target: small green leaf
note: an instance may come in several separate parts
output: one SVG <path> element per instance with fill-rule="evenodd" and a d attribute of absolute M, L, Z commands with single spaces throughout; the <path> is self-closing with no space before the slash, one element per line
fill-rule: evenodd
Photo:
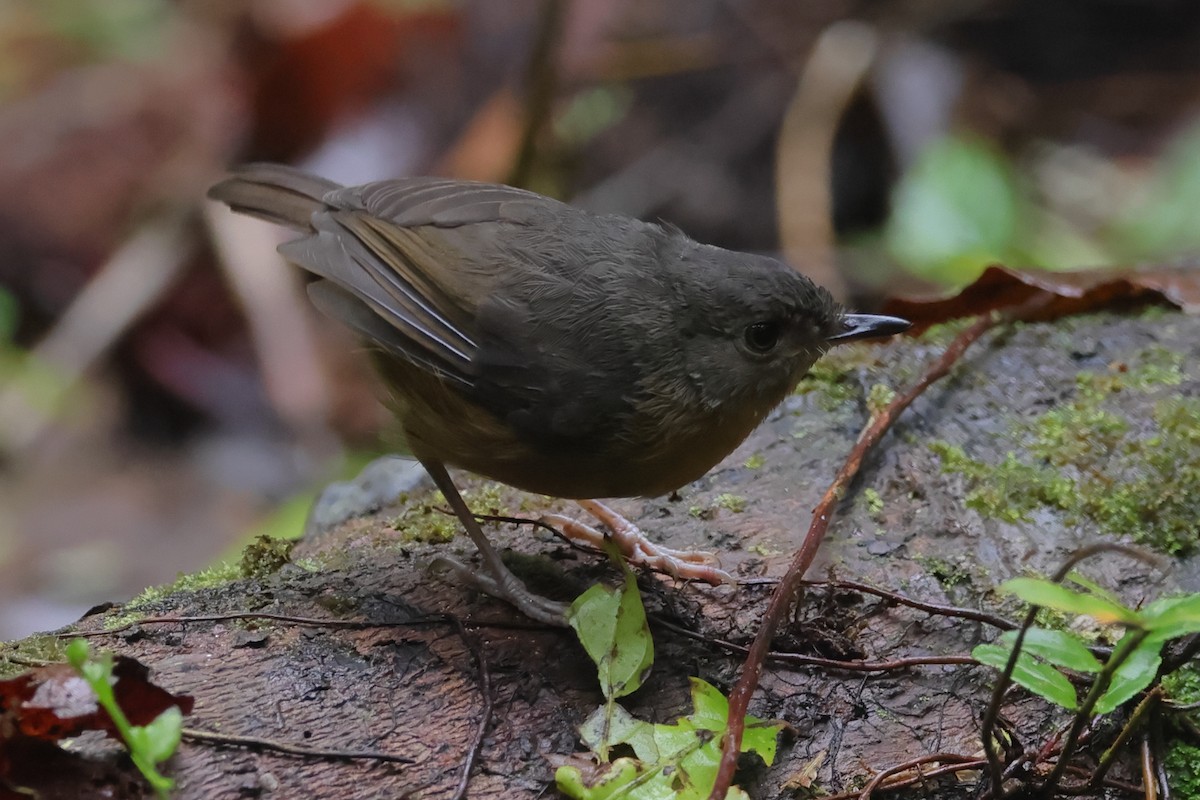
<path fill-rule="evenodd" d="M 1162 599 L 1150 604 L 1142 613 L 1143 622 L 1150 633 L 1149 640 L 1159 643 L 1190 634 L 1200 632 L 1200 594 L 1193 594 L 1186 597 Z"/>
<path fill-rule="evenodd" d="M 1077 637 L 1067 632 L 1033 627 L 1027 630 L 1022 645 L 1022 650 L 1053 665 L 1081 672 L 1095 673 L 1100 671 L 1103 666 Z M 1017 637 L 1017 631 L 1007 631 L 1000 637 L 999 643 L 1010 651 Z"/>
<path fill-rule="evenodd" d="M 183 717 L 181 710 L 176 706 L 170 706 L 149 723 L 141 728 L 144 733 L 145 744 L 144 749 L 148 757 L 152 759 L 155 764 L 164 761 L 173 756 L 181 741 Z"/>
<path fill-rule="evenodd" d="M 634 759 L 622 758 L 614 761 L 589 784 L 585 780 L 581 770 L 573 766 L 562 766 L 557 769 L 555 775 L 556 784 L 559 790 L 569 797 L 579 800 L 604 800 L 615 797 L 621 791 L 630 787 L 639 775 L 639 764 Z M 630 797 L 635 796 L 623 791 L 623 796 Z"/>
<path fill-rule="evenodd" d="M 928 146 L 901 178 L 892 193 L 892 212 L 883 232 L 889 253 L 910 271 L 932 280 L 950 283 L 964 283 L 975 277 L 987 263 L 1008 260 L 1017 244 L 1023 200 L 1007 161 L 1000 152 L 982 141 L 958 137 L 945 137 Z"/>
<path fill-rule="evenodd" d="M 572 604 L 567 616 L 585 650 L 597 665 L 600 684 L 606 698 L 611 699 L 630 694 L 641 686 L 653 662 L 653 644 L 640 596 L 632 573 L 626 569 L 624 585 L 620 591 L 599 585 L 592 586 Z"/>
<path fill-rule="evenodd" d="M 86 639 L 80 638 L 75 638 L 70 641 L 66 648 L 66 656 L 69 664 L 78 671 L 87 660 L 89 653 L 89 644 Z"/>
<path fill-rule="evenodd" d="M 1101 597 L 1071 590 L 1049 580 L 1030 578 L 1017 578 L 1006 581 L 999 589 L 1016 595 L 1028 603 L 1070 613 L 1088 615 L 1105 624 L 1118 623 L 1136 624 L 1139 616 L 1130 609 Z"/>
<path fill-rule="evenodd" d="M 1012 680 L 1033 693 L 1068 710 L 1074 710 L 1078 705 L 1075 689 L 1067 677 L 1050 665 L 1036 661 L 1026 653 L 1020 653 L 1012 674 Z M 1007 665 L 1012 648 L 994 644 L 982 644 L 972 650 L 972 657 L 981 663 L 1003 671 Z"/>
<path fill-rule="evenodd" d="M 1117 605 L 1123 605 L 1119 597 L 1110 591 L 1081 573 L 1073 569 L 1067 576 L 1065 580 L 1075 584 L 1081 587 L 1091 594 L 1104 598 Z"/>
<path fill-rule="evenodd" d="M 1154 681 L 1161 663 L 1161 642 L 1151 642 L 1147 639 L 1142 642 L 1116 669 L 1108 688 L 1095 705 L 1094 711 L 1098 714 L 1109 713 L 1135 696 L 1147 687 Z M 1122 641 L 1141 633 L 1130 631 L 1124 636 Z M 1119 651 L 1121 647 L 1120 641 L 1113 651 Z"/>
<path fill-rule="evenodd" d="M 659 755 L 655 747 L 651 724 L 635 718 L 619 705 L 606 705 L 597 708 L 579 728 L 581 740 L 592 751 L 604 756 L 609 748 L 619 744 L 628 744 L 633 747 L 639 759 L 650 762 L 659 760 Z"/>

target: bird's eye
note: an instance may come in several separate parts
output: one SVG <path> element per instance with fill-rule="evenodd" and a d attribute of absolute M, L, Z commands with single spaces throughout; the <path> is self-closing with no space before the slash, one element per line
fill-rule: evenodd
<path fill-rule="evenodd" d="M 750 324 L 745 330 L 743 336 L 745 345 L 752 353 L 764 355 L 773 350 L 778 343 L 780 337 L 781 327 L 777 321 L 763 321 Z"/>

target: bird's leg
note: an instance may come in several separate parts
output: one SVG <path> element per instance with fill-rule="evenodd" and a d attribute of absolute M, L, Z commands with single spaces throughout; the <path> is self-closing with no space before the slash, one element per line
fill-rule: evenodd
<path fill-rule="evenodd" d="M 456 488 L 444 466 L 439 462 L 421 460 L 422 464 L 438 487 L 481 554 L 486 574 L 482 574 L 453 559 L 443 557 L 436 560 L 435 564 L 449 569 L 461 580 L 492 596 L 505 600 L 529 617 L 543 623 L 559 626 L 566 625 L 567 604 L 551 600 L 532 593 L 517 576 L 510 571 L 483 532 L 481 527 Z"/>
<path fill-rule="evenodd" d="M 638 527 L 610 508 L 596 500 L 579 500 L 580 506 L 606 527 L 607 535 L 580 521 L 556 514 L 543 516 L 542 521 L 557 528 L 569 539 L 598 547 L 608 538 L 614 541 L 629 562 L 661 571 L 681 579 L 702 581 L 714 585 L 736 583 L 736 578 L 719 568 L 716 557 L 712 553 L 676 550 L 657 545 L 647 539 Z"/>

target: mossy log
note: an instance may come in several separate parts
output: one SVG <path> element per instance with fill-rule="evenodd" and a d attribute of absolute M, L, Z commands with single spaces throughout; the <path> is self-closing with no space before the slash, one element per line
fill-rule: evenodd
<path fill-rule="evenodd" d="M 261 612 L 364 623 L 350 630 L 259 619 L 142 625 L 92 641 L 146 662 L 164 687 L 197 697 L 189 727 L 331 749 L 384 751 L 414 759 L 409 765 L 315 759 L 186 741 L 166 769 L 179 780 L 179 798 L 451 796 L 484 706 L 478 666 L 456 627 L 427 617 L 450 614 L 465 623 L 487 665 L 494 710 L 470 784 L 470 797 L 529 798 L 553 795 L 550 757 L 580 750 L 576 727 L 600 702 L 594 669 L 570 632 L 527 625 L 509 607 L 431 575 L 426 566 L 438 553 L 473 558 L 466 537 L 437 543 L 448 522 L 419 490 L 407 504 L 360 516 L 299 544 L 282 566 L 185 584 L 82 619 L 73 630 L 99 631 L 141 616 Z M 1016 618 L 1020 608 L 992 590 L 1010 576 L 1051 572 L 1079 547 L 1098 541 L 1130 542 L 1166 554 L 1163 572 L 1112 554 L 1087 561 L 1083 572 L 1130 602 L 1200 587 L 1196 539 L 1200 516 L 1200 319 L 1157 308 L 1126 313 L 1102 313 L 997 331 L 972 348 L 957 369 L 914 404 L 870 458 L 840 508 L 810 579 L 856 580 L 932 603 L 980 608 Z M 810 513 L 866 420 L 872 386 L 907 384 L 939 350 L 953 331 L 938 329 L 920 338 L 836 351 L 721 467 L 673 497 L 613 503 L 662 544 L 716 551 L 725 567 L 744 579 L 779 577 L 808 526 Z M 831 792 L 859 787 L 877 771 L 931 752 L 979 753 L 979 721 L 994 675 L 980 666 L 946 665 L 867 673 L 770 663 L 751 713 L 790 724 L 774 767 L 747 765 L 739 780 L 754 798 L 781 797 L 789 780 Z M 700 637 L 656 624 L 657 661 L 651 679 L 626 705 L 636 716 L 663 722 L 687 712 L 689 674 L 728 690 L 742 659 L 710 641 L 745 643 L 755 634 L 771 585 L 707 588 L 644 573 L 640 579 L 650 613 Z M 860 592 L 814 587 L 777 640 L 777 649 L 835 658 L 877 661 L 921 655 L 963 655 L 998 633 L 982 623 L 902 609 Z M 615 574 L 604 561 L 527 527 L 492 525 L 493 535 L 537 590 L 566 599 Z M 478 511 L 536 518 L 543 510 L 574 511 L 566 504 L 463 478 Z M 87 779 L 96 796 L 140 796 L 133 769 L 109 750 L 93 759 Z M 1038 741 L 1063 714 L 1019 692 L 1004 711 L 1027 741 Z M 967 774 L 925 787 L 923 797 L 973 798 L 975 775 Z M 45 799 L 80 796 L 68 775 L 36 787 Z M 34 639 L 15 645 L 28 651 L 46 643 Z"/>

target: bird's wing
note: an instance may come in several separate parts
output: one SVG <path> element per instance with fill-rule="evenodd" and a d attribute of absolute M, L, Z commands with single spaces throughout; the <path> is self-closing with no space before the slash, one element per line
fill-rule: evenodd
<path fill-rule="evenodd" d="M 449 241 L 439 230 L 485 223 L 525 223 L 539 209 L 563 204 L 529 192 L 498 185 L 414 177 L 331 191 L 322 198 L 324 208 L 311 215 L 313 234 L 281 246 L 283 255 L 336 286 L 314 289 L 313 299 L 324 309 L 388 351 L 467 387 L 474 384 L 473 360 L 478 348 L 475 318 L 476 305 L 499 276 L 462 271 L 482 261 L 502 268 L 502 261 L 461 252 L 462 241 Z M 484 237 L 472 237 L 470 243 L 494 248 L 496 231 L 489 229 Z M 376 316 L 386 327 L 371 319 Z"/>
<path fill-rule="evenodd" d="M 385 350 L 457 383 L 470 397 L 518 429 L 524 438 L 566 447 L 599 440 L 629 409 L 629 393 L 621 389 L 635 378 L 628 355 L 630 331 L 610 330 L 608 302 L 615 287 L 594 267 L 580 242 L 607 253 L 598 240 L 623 234 L 566 205 L 534 193 L 498 185 L 435 179 L 403 179 L 332 191 L 322 198 L 325 208 L 312 216 L 313 235 L 282 246 L 284 255 L 333 284 L 310 289 L 318 305 Z M 629 220 L 626 232 L 644 231 L 642 224 Z"/>

